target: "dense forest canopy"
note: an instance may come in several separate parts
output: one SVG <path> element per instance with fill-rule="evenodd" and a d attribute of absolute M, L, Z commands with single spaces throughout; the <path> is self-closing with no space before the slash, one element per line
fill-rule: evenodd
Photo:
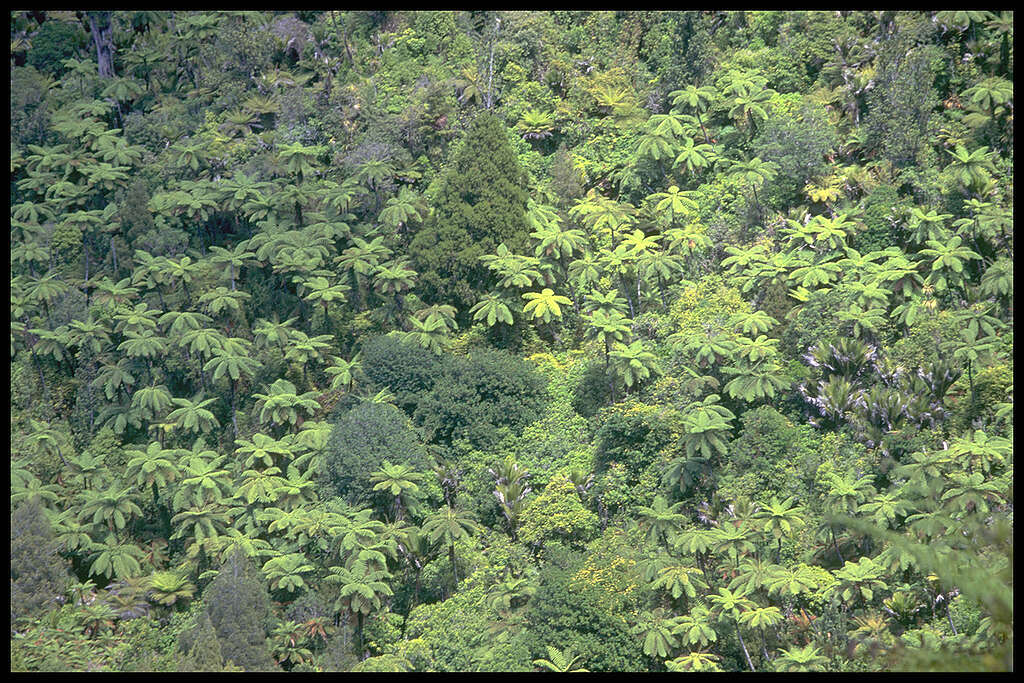
<path fill-rule="evenodd" d="M 748 671 L 1011 670 L 1013 642 L 1013 12 L 765 12 L 11 11 L 11 668 L 20 671 Z"/>

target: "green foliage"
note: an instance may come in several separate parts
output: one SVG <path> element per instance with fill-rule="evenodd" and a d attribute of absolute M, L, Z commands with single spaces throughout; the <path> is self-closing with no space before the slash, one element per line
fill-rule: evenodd
<path fill-rule="evenodd" d="M 572 403 L 574 410 L 584 417 L 589 418 L 593 416 L 610 401 L 611 395 L 609 384 L 610 379 L 603 363 L 595 360 L 588 363 L 584 372 L 575 390 Z"/>
<path fill-rule="evenodd" d="M 614 463 L 622 463 L 633 475 L 638 475 L 650 464 L 657 461 L 657 454 L 671 442 L 672 436 L 666 421 L 656 408 L 635 404 L 613 408 L 595 434 L 596 452 L 596 462 L 599 472 Z"/>
<path fill-rule="evenodd" d="M 812 478 L 817 467 L 816 444 L 809 434 L 770 406 L 761 406 L 744 414 L 741 420 L 742 428 L 738 436 L 730 445 L 728 462 L 721 475 L 724 485 L 729 478 L 735 476 L 753 476 L 757 495 L 767 497 L 773 494 L 790 495 L 801 490 L 804 481 Z"/>
<path fill-rule="evenodd" d="M 806 105 L 798 111 L 790 112 L 778 111 L 764 122 L 757 137 L 753 142 L 752 151 L 764 161 L 774 163 L 779 169 L 776 182 L 789 192 L 782 197 L 793 198 L 811 180 L 823 174 L 828 167 L 825 157 L 835 145 L 835 134 L 821 110 Z"/>
<path fill-rule="evenodd" d="M 27 59 L 29 65 L 55 76 L 61 76 L 64 70 L 64 61 L 77 56 L 79 51 L 86 47 L 88 38 L 81 23 L 77 21 L 50 20 L 42 23 L 32 37 L 31 48 L 28 52 Z"/>
<path fill-rule="evenodd" d="M 495 283 L 494 278 L 479 262 L 479 257 L 494 252 L 502 242 L 515 253 L 527 253 L 528 231 L 525 222 L 526 200 L 523 174 L 508 142 L 506 131 L 500 120 L 488 113 L 477 115 L 467 131 L 463 143 L 456 149 L 441 178 L 432 214 L 417 232 L 409 247 L 426 301 L 438 303 L 450 303 L 462 312 L 467 311 L 481 293 L 490 290 Z"/>
<path fill-rule="evenodd" d="M 193 628 L 182 633 L 179 637 L 179 647 L 184 655 L 178 664 L 178 672 L 216 672 L 223 671 L 225 663 L 221 653 L 221 649 L 219 640 L 211 622 L 208 612 L 204 610 L 196 617 L 197 622 Z"/>
<path fill-rule="evenodd" d="M 550 480 L 544 490 L 527 504 L 523 512 L 519 537 L 524 543 L 541 545 L 548 541 L 557 540 L 577 547 L 590 539 L 597 530 L 597 516 L 582 506 L 576 494 L 575 486 L 565 476 L 556 476 Z"/>
<path fill-rule="evenodd" d="M 15 507 L 11 517 L 11 613 L 12 625 L 34 615 L 37 611 L 57 608 L 57 599 L 63 592 L 68 576 L 63 560 L 58 555 L 59 544 L 55 540 L 51 524 L 38 502 L 29 501 Z"/>
<path fill-rule="evenodd" d="M 415 644 L 427 650 L 428 654 L 416 670 L 449 671 L 466 671 L 487 654 L 500 662 L 497 650 L 506 649 L 504 665 L 490 670 L 521 671 L 529 670 L 528 652 L 524 651 L 521 645 L 511 645 L 507 648 L 488 646 L 488 628 L 497 616 L 489 606 L 488 593 L 488 580 L 494 574 L 494 569 L 482 569 L 468 577 L 459 593 L 445 601 L 416 607 L 409 615 L 405 628 L 409 644 Z"/>
<path fill-rule="evenodd" d="M 442 367 L 438 358 L 427 350 L 405 341 L 396 336 L 376 337 L 364 344 L 362 350 L 363 359 L 362 368 L 367 378 L 379 389 L 387 389 L 395 395 L 396 403 L 411 415 L 421 398 L 431 390 Z"/>
<path fill-rule="evenodd" d="M 1012 670 L 1013 338 L 1013 12 L 846 11 L 300 11 L 294 12 L 14 11 L 10 14 L 12 671 L 738 671 Z"/>
<path fill-rule="evenodd" d="M 271 671 L 277 668 L 270 655 L 267 640 L 267 624 L 270 609 L 269 598 L 259 572 L 240 552 L 236 550 L 221 566 L 216 576 L 204 593 L 206 608 L 200 629 L 207 623 L 211 624 L 220 646 L 220 653 L 225 662 L 231 662 L 247 671 Z M 201 651 L 200 665 L 214 664 L 215 652 L 207 643 Z"/>
<path fill-rule="evenodd" d="M 804 305 L 797 309 L 785 329 L 781 334 L 781 347 L 787 349 L 789 354 L 796 355 L 807 350 L 815 343 L 833 343 L 838 337 L 838 325 L 834 315 L 841 306 L 842 299 L 835 289 L 821 289 L 815 291 Z"/>
<path fill-rule="evenodd" d="M 11 68 L 11 116 L 12 130 L 17 132 L 14 142 L 21 144 L 42 144 L 47 133 L 47 129 L 50 123 L 50 116 L 45 103 L 46 90 L 50 82 L 47 75 L 33 67 Z"/>
<path fill-rule="evenodd" d="M 542 571 L 540 589 L 532 601 L 527 617 L 527 642 L 534 659 L 548 658 L 547 646 L 551 643 L 559 643 L 561 649 L 587 653 L 581 663 L 590 671 L 642 671 L 642 650 L 637 638 L 631 634 L 628 622 L 620 612 L 612 611 L 602 602 L 603 592 L 598 590 L 580 590 L 580 583 L 573 580 L 576 572 L 552 566 Z"/>
<path fill-rule="evenodd" d="M 896 39 L 888 43 L 878 67 L 876 84 L 868 98 L 864 124 L 869 135 L 870 146 L 895 164 L 904 165 L 913 162 L 926 133 L 928 120 L 937 100 L 933 88 L 936 51 L 930 46 L 909 50 L 904 40 Z"/>
<path fill-rule="evenodd" d="M 451 445 L 458 441 L 466 441 L 475 448 L 488 449 L 499 439 L 500 430 L 518 431 L 539 416 L 542 406 L 544 381 L 529 364 L 502 351 L 476 350 L 467 358 L 454 356 L 446 358 L 442 370 L 437 376 L 433 388 L 419 400 L 413 417 L 430 442 Z"/>
<path fill-rule="evenodd" d="M 426 454 L 406 416 L 392 405 L 385 403 L 362 402 L 341 415 L 334 424 L 323 455 L 323 467 L 320 474 L 320 488 L 325 498 L 341 497 L 354 504 L 371 502 L 373 494 L 372 473 L 380 468 L 385 461 L 395 464 L 407 464 L 419 471 L 429 470 Z"/>

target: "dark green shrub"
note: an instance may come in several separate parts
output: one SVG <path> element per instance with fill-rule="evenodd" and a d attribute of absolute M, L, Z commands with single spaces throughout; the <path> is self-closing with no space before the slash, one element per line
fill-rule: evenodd
<path fill-rule="evenodd" d="M 27 60 L 28 64 L 40 70 L 58 77 L 64 70 L 63 61 L 76 55 L 87 43 L 87 35 L 81 24 L 54 20 L 50 20 L 43 23 L 32 37 L 32 46 L 28 53 Z"/>
<path fill-rule="evenodd" d="M 479 260 L 481 256 L 494 253 L 502 242 L 514 253 L 528 253 L 529 233 L 525 220 L 527 199 L 525 175 L 509 142 L 507 129 L 495 115 L 486 112 L 475 119 L 442 174 L 434 211 L 413 239 L 409 250 L 419 277 L 418 286 L 422 291 L 422 298 L 429 303 L 448 303 L 456 306 L 465 318 L 481 292 L 486 292 L 497 279 Z"/>
<path fill-rule="evenodd" d="M 852 246 L 862 253 L 885 249 L 890 246 L 900 246 L 899 229 L 895 226 L 898 222 L 900 198 L 896 188 L 890 185 L 881 185 L 872 191 L 864 200 L 864 209 L 862 221 L 867 228 L 854 236 Z"/>
<path fill-rule="evenodd" d="M 205 612 L 220 644 L 220 653 L 225 663 L 232 662 L 248 671 L 270 671 L 278 669 L 269 652 L 267 637 L 267 628 L 270 615 L 270 600 L 260 571 L 239 551 L 235 551 L 220 568 L 219 572 L 204 593 L 206 608 Z M 217 652 L 204 650 L 204 657 L 215 663 Z M 201 623 L 198 635 L 203 634 Z"/>
<path fill-rule="evenodd" d="M 564 651 L 569 649 L 584 656 L 580 665 L 591 671 L 644 671 L 644 660 L 640 640 L 630 633 L 630 623 L 601 603 L 602 590 L 580 590 L 581 581 L 574 581 L 575 568 L 568 570 L 550 566 L 541 572 L 541 587 L 531 601 L 527 619 L 526 641 L 534 658 L 548 658 L 546 646 L 553 645 Z"/>
<path fill-rule="evenodd" d="M 538 417 L 543 406 L 545 381 L 528 363 L 504 352 L 491 350 L 476 350 L 468 357 L 449 357 L 432 390 L 421 399 L 413 417 L 424 430 L 429 441 L 450 445 L 459 440 L 466 440 L 474 447 L 484 449 L 494 445 L 500 437 L 499 430 L 503 427 L 513 430 L 521 429 Z"/>
<path fill-rule="evenodd" d="M 728 463 L 721 477 L 751 473 L 757 481 L 759 497 L 766 499 L 775 493 L 783 497 L 799 493 L 793 488 L 799 485 L 799 476 L 803 471 L 803 465 L 812 455 L 800 428 L 771 406 L 762 406 L 744 414 L 741 419 L 743 427 L 739 437 L 730 445 Z"/>
<path fill-rule="evenodd" d="M 421 473 L 428 470 L 427 456 L 405 414 L 391 404 L 366 402 L 357 405 L 339 418 L 329 438 L 324 456 L 324 465 L 320 477 L 321 489 L 325 498 L 342 497 L 352 504 L 365 504 L 371 502 L 373 493 L 370 475 L 386 460 L 393 464 L 408 463 Z"/>
<path fill-rule="evenodd" d="M 591 361 L 587 365 L 583 375 L 573 395 L 572 402 L 573 409 L 583 417 L 592 418 L 603 406 L 607 405 L 610 399 L 610 387 L 609 380 L 603 361 Z"/>
<path fill-rule="evenodd" d="M 406 342 L 396 335 L 376 337 L 362 346 L 363 359 L 362 364 L 364 373 L 377 389 L 387 389 L 395 395 L 397 404 L 411 415 L 421 397 L 432 389 L 441 367 L 441 361 L 439 357 L 427 350 L 414 344 Z"/>
<path fill-rule="evenodd" d="M 671 443 L 672 437 L 668 426 L 650 407 L 633 405 L 629 407 L 615 407 L 595 436 L 596 449 L 595 460 L 597 472 L 605 471 L 613 462 L 622 463 L 633 475 L 638 475 L 650 464 L 658 459 L 659 451 Z"/>

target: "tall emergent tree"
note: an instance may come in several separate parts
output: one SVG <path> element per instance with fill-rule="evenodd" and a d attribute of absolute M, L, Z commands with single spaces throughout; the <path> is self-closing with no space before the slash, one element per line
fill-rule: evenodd
<path fill-rule="evenodd" d="M 11 621 L 31 615 L 47 606 L 56 607 L 58 597 L 62 595 L 68 576 L 62 560 L 58 554 L 58 545 L 51 526 L 39 503 L 32 499 L 16 507 L 11 516 Z"/>
<path fill-rule="evenodd" d="M 240 551 L 236 550 L 227 559 L 205 592 L 206 610 L 219 640 L 223 659 L 242 667 L 247 671 L 267 671 L 277 669 L 268 648 L 266 623 L 270 612 L 270 601 L 260 573 Z"/>
<path fill-rule="evenodd" d="M 482 113 L 472 122 L 462 142 L 445 168 L 433 212 L 413 238 L 410 248 L 415 270 L 421 274 L 418 283 L 424 300 L 430 303 L 448 303 L 456 306 L 468 324 L 468 310 L 482 294 L 494 288 L 497 278 L 480 260 L 481 256 L 494 253 L 502 242 L 514 253 L 528 254 L 530 231 L 525 219 L 528 198 L 525 175 L 509 142 L 506 130 L 500 119 L 489 113 Z"/>

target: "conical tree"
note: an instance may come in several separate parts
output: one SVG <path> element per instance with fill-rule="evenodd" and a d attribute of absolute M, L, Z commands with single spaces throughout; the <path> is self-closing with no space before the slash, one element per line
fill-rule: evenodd
<path fill-rule="evenodd" d="M 267 671 L 277 669 L 268 646 L 266 624 L 270 609 L 269 598 L 261 574 L 239 551 L 235 551 L 225 562 L 205 593 L 206 611 L 217 635 L 224 660 L 233 662 L 247 671 Z"/>
<path fill-rule="evenodd" d="M 17 507 L 11 515 L 11 610 L 12 626 L 15 619 L 26 617 L 49 605 L 57 608 L 55 598 L 62 594 L 68 577 L 67 571 L 58 553 L 59 543 L 55 540 L 51 525 L 39 504 L 33 500 Z"/>
<path fill-rule="evenodd" d="M 498 118 L 489 113 L 483 113 L 474 120 L 444 173 L 434 211 L 409 244 L 414 268 L 420 275 L 418 284 L 423 293 L 422 298 L 429 303 L 449 303 L 456 306 L 464 317 L 480 295 L 495 288 L 496 276 L 479 260 L 481 256 L 494 253 L 501 242 L 514 253 L 527 254 L 530 247 L 529 229 L 526 222 L 527 196 L 525 178 L 504 126 Z M 469 323 L 468 317 L 460 325 Z"/>
<path fill-rule="evenodd" d="M 219 641 L 207 611 L 203 610 L 196 618 L 197 623 L 194 627 L 183 632 L 179 637 L 179 647 L 185 655 L 178 663 L 178 672 L 216 672 L 224 670 L 224 662 Z"/>

